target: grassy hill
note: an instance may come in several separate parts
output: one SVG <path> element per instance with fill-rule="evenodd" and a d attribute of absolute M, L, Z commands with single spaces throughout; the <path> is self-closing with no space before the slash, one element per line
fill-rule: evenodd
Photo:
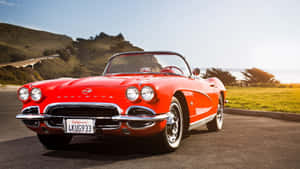
<path fill-rule="evenodd" d="M 0 63 L 12 62 L 15 61 L 22 60 L 35 57 L 42 56 L 46 50 L 52 50 L 54 51 L 59 49 L 63 49 L 67 47 L 72 45 L 72 40 L 69 36 L 55 34 L 43 31 L 34 30 L 22 27 L 4 23 L 0 23 Z"/>
<path fill-rule="evenodd" d="M 18 61 L 49 54 L 57 53 L 61 56 L 55 59 L 42 61 L 34 66 L 34 69 L 28 68 L 16 68 L 9 66 L 0 68 L 0 83 L 5 84 L 22 84 L 33 81 L 47 79 L 51 79 L 61 77 L 81 77 L 102 74 L 106 63 L 109 57 L 118 52 L 135 51 L 142 51 L 142 49 L 133 45 L 120 34 L 115 36 L 111 36 L 104 33 L 103 32 L 89 39 L 77 38 L 76 42 L 67 36 L 55 34 L 47 32 L 34 30 L 18 26 L 8 24 L 0 23 L 0 63 L 4 63 Z"/>

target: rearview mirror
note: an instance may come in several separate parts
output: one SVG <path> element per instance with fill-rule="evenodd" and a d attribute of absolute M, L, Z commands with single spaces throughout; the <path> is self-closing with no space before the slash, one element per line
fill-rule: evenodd
<path fill-rule="evenodd" d="M 200 69 L 198 68 L 194 68 L 193 73 L 193 75 L 197 76 L 200 75 Z"/>

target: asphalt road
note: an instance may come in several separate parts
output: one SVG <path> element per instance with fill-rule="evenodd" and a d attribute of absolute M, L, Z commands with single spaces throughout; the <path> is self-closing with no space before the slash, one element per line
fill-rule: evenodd
<path fill-rule="evenodd" d="M 21 168 L 28 169 L 42 169 L 46 168 L 65 169 L 97 168 L 114 169 L 145 169 L 143 168 L 166 169 L 200 168 L 209 169 L 249 169 L 280 169 L 300 169 L 300 123 L 277 120 L 267 118 L 231 115 L 226 115 L 224 130 L 221 132 L 209 132 L 204 128 L 200 128 L 191 132 L 191 135 L 184 140 L 182 146 L 176 152 L 165 154 L 158 154 L 153 152 L 154 149 L 147 139 L 137 139 L 120 138 L 116 139 L 108 138 L 102 140 L 98 138 L 90 137 L 75 137 L 71 145 L 60 151 L 50 151 L 46 150 L 42 147 L 33 133 L 25 128 L 21 122 L 15 119 L 15 115 L 20 109 L 20 103 L 18 102 L 14 91 L 0 91 L 0 169 L 17 169 Z"/>

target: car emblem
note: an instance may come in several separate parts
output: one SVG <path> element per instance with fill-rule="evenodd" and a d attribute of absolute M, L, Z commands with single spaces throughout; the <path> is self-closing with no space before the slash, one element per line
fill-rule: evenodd
<path fill-rule="evenodd" d="M 82 94 L 86 95 L 92 92 L 92 89 L 88 88 L 82 90 Z"/>

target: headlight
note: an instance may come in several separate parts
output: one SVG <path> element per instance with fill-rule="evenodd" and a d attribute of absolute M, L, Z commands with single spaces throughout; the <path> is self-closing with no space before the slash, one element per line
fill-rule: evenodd
<path fill-rule="evenodd" d="M 142 98 L 146 101 L 151 101 L 154 97 L 155 94 L 153 88 L 149 86 L 144 86 L 141 91 L 141 94 Z"/>
<path fill-rule="evenodd" d="M 136 101 L 139 97 L 139 90 L 135 87 L 130 87 L 128 88 L 127 88 L 126 92 L 126 96 L 128 99 L 128 100 L 132 101 Z"/>
<path fill-rule="evenodd" d="M 42 93 L 40 89 L 38 88 L 33 88 L 31 91 L 31 99 L 35 101 L 39 101 L 41 99 L 42 95 Z"/>
<path fill-rule="evenodd" d="M 29 95 L 29 90 L 26 88 L 24 87 L 20 89 L 18 93 L 19 97 L 20 100 L 25 101 L 28 99 Z"/>

